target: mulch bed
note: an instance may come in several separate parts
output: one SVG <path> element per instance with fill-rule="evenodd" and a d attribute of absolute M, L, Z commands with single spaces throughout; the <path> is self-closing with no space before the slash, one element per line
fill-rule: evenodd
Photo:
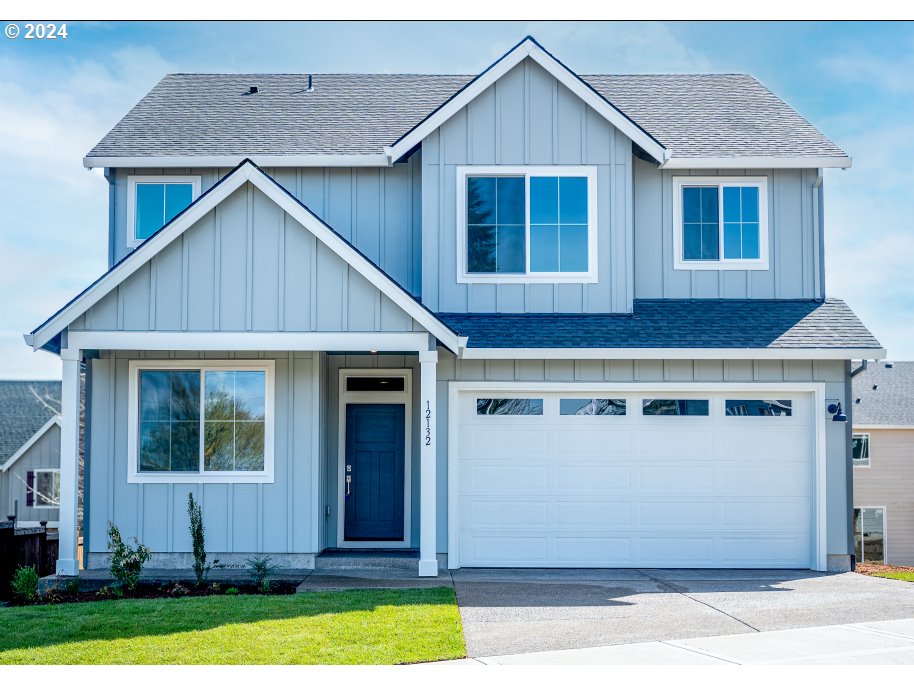
<path fill-rule="evenodd" d="M 225 595 L 228 588 L 236 588 L 239 595 L 261 594 L 276 595 L 293 595 L 299 583 L 290 581 L 270 580 L 270 591 L 266 593 L 261 592 L 260 587 L 252 583 L 211 583 L 198 587 L 193 582 L 164 584 L 157 582 L 142 581 L 133 592 L 124 592 L 119 596 L 109 588 L 92 592 L 71 591 L 63 583 L 58 590 L 49 591 L 30 604 L 51 604 L 105 601 L 124 599 L 152 599 L 211 596 Z"/>
<path fill-rule="evenodd" d="M 858 563 L 855 568 L 856 572 L 865 575 L 880 575 L 888 573 L 914 573 L 914 567 L 908 566 L 897 566 L 866 563 Z"/>

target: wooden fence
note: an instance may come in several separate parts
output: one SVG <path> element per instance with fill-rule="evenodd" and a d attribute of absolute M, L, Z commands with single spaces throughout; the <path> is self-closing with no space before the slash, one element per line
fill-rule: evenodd
<path fill-rule="evenodd" d="M 55 574 L 58 554 L 58 532 L 50 532 L 44 527 L 17 529 L 12 522 L 0 522 L 0 599 L 8 599 L 11 595 L 10 582 L 16 569 L 22 566 L 34 566 L 41 577 Z"/>

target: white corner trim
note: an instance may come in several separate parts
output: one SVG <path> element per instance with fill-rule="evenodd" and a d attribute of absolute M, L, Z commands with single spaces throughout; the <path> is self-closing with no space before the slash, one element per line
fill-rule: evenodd
<path fill-rule="evenodd" d="M 796 169 L 839 168 L 846 169 L 852 167 L 852 159 L 846 156 L 824 157 L 770 156 L 735 156 L 731 157 L 671 157 L 660 167 L 666 169 Z"/>
<path fill-rule="evenodd" d="M 200 196 L 201 188 L 201 175 L 188 175 L 165 174 L 161 175 L 127 175 L 127 198 L 126 202 L 127 212 L 127 233 L 125 237 L 127 247 L 134 248 L 142 244 L 146 239 L 136 238 L 136 192 L 138 184 L 152 183 L 173 184 L 193 184 L 191 204 Z"/>
<path fill-rule="evenodd" d="M 768 205 L 768 176 L 751 177 L 747 176 L 698 176 L 678 175 L 673 177 L 672 217 L 673 221 L 673 270 L 685 270 L 696 271 L 700 270 L 717 271 L 736 270 L 745 271 L 769 269 L 769 237 L 770 231 Z M 685 186 L 717 186 L 719 195 L 723 187 L 757 187 L 759 196 L 759 259 L 724 259 L 724 211 L 723 200 L 719 196 L 718 209 L 719 258 L 715 260 L 701 261 L 685 260 L 683 254 L 683 236 L 682 191 Z"/>
<path fill-rule="evenodd" d="M 5 472 L 19 460 L 51 427 L 55 425 L 61 427 L 61 420 L 59 415 L 55 415 L 50 419 L 29 438 L 0 468 L 0 473 Z"/>
<path fill-rule="evenodd" d="M 291 196 L 266 174 L 251 163 L 246 163 L 224 178 L 168 225 L 150 238 L 121 261 L 118 265 L 43 324 L 32 335 L 31 342 L 33 349 L 39 349 L 172 242 L 245 183 L 250 182 L 265 194 L 388 297 L 452 351 L 458 351 L 458 336 L 390 279 L 390 278 Z"/>
<path fill-rule="evenodd" d="M 539 360 L 550 359 L 653 360 L 754 360 L 768 359 L 791 360 L 845 360 L 867 358 L 885 359 L 885 350 L 846 348 L 635 348 L 473 348 L 462 349 L 460 356 L 464 359 L 535 359 Z"/>
<path fill-rule="evenodd" d="M 247 159 L 262 167 L 386 167 L 392 165 L 387 154 L 376 154 L 352 155 L 343 154 L 309 155 L 231 155 L 215 156 L 211 155 L 189 156 L 116 156 L 102 157 L 88 156 L 83 158 L 83 165 L 87 168 L 184 168 L 203 168 L 218 167 L 233 168 Z"/>
<path fill-rule="evenodd" d="M 205 360 L 197 359 L 158 359 L 154 360 L 129 360 L 128 367 L 127 483 L 273 483 L 275 463 L 275 360 L 267 359 Z M 264 441 L 264 470 L 259 472 L 208 472 L 203 470 L 203 432 L 204 418 L 203 405 L 205 397 L 201 386 L 201 401 L 200 470 L 192 472 L 140 472 L 138 467 L 139 461 L 139 371 L 147 369 L 222 370 L 260 370 L 265 372 Z"/>
<path fill-rule="evenodd" d="M 456 178 L 457 274 L 457 282 L 462 284 L 473 283 L 598 283 L 599 247 L 598 243 L 599 229 L 597 165 L 568 166 L 528 165 L 458 165 L 456 169 Z M 524 176 L 525 184 L 525 273 L 469 273 L 467 261 L 467 221 L 466 204 L 467 176 Z M 531 272 L 530 197 L 530 178 L 543 176 L 562 177 L 574 176 L 587 178 L 587 232 L 588 268 L 586 272 Z"/>
<path fill-rule="evenodd" d="M 481 73 L 477 78 L 393 145 L 383 148 L 391 162 L 395 161 L 439 127 L 525 58 L 531 58 L 598 113 L 635 142 L 658 162 L 663 162 L 670 153 L 657 141 L 598 94 L 575 74 L 545 51 L 531 39 L 527 38 Z"/>

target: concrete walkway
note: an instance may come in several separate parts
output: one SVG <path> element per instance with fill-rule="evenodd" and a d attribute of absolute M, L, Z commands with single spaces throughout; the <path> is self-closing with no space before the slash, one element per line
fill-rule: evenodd
<path fill-rule="evenodd" d="M 914 618 L 890 621 L 873 622 L 679 640 L 646 642 L 602 647 L 541 652 L 507 656 L 481 657 L 454 662 L 438 662 L 438 666 L 454 665 L 467 666 L 492 665 L 781 665 L 914 665 Z"/>

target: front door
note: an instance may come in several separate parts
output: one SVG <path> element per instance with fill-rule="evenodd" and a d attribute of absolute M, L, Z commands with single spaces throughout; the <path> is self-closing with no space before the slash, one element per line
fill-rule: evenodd
<path fill-rule="evenodd" d="M 369 541 L 402 541 L 404 537 L 405 414 L 403 404 L 346 404 L 345 485 L 345 517 L 344 538 L 346 542 Z"/>

